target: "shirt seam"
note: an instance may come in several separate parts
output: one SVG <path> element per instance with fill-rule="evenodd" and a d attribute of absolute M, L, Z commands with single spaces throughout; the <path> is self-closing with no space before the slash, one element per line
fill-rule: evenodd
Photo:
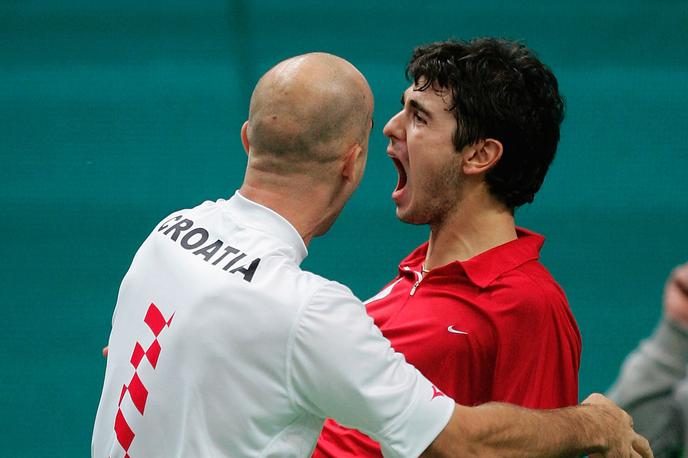
<path fill-rule="evenodd" d="M 275 435 L 261 451 L 259 455 L 260 458 L 265 457 L 267 452 L 272 452 L 271 447 L 279 441 L 289 430 L 289 428 L 295 425 L 301 430 L 306 430 L 305 425 L 298 422 L 303 419 L 305 415 L 305 412 L 300 412 L 296 417 L 277 434 Z M 303 442 L 299 445 L 302 446 Z"/>
<path fill-rule="evenodd" d="M 541 283 L 535 278 L 530 274 L 520 269 L 522 264 L 515 268 L 508 271 L 507 272 L 513 271 L 517 272 L 527 278 L 534 287 L 531 291 L 534 289 L 538 291 L 537 292 L 542 304 L 546 304 L 550 303 L 546 299 L 546 295 L 543 287 Z M 489 292 L 490 299 L 494 298 L 492 297 L 493 292 Z M 495 282 L 496 281 L 499 277 L 495 278 Z M 519 304 L 523 304 L 520 301 Z"/>
<path fill-rule="evenodd" d="M 311 304 L 313 297 L 325 287 L 322 285 L 313 291 L 299 308 L 296 316 L 290 330 L 287 342 L 287 348 L 285 366 L 287 391 L 290 404 L 295 408 L 307 411 L 304 407 L 300 406 L 295 400 L 294 389 L 291 379 L 291 375 L 293 368 L 293 352 L 296 330 L 300 327 L 302 318 L 306 310 Z M 314 414 L 312 411 L 308 413 Z"/>

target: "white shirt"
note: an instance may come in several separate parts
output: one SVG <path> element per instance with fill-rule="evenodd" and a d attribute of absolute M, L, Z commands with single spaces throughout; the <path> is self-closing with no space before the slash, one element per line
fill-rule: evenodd
<path fill-rule="evenodd" d="M 231 199 L 206 202 L 197 207 L 176 212 L 156 227 L 137 253 L 121 285 L 113 319 L 104 385 L 93 432 L 92 451 L 93 458 L 210 457 L 303 457 L 311 454 L 325 418 L 329 417 L 346 426 L 357 428 L 379 441 L 386 456 L 418 456 L 447 424 L 455 405 L 389 346 L 359 300 L 344 286 L 300 269 L 299 264 L 308 253 L 302 239 L 286 219 L 269 209 L 244 198 L 238 192 Z"/>

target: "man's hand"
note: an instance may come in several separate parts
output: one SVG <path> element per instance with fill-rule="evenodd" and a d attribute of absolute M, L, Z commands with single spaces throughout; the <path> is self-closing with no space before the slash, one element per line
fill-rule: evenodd
<path fill-rule="evenodd" d="M 108 346 L 107 346 L 102 349 L 102 351 L 103 357 L 107 358 L 109 349 L 108 350 Z"/>
<path fill-rule="evenodd" d="M 592 394 L 581 404 L 588 405 L 598 408 L 599 416 L 603 430 L 603 434 L 608 440 L 605 452 L 591 454 L 590 457 L 602 457 L 615 458 L 640 457 L 649 458 L 653 457 L 648 441 L 633 430 L 633 423 L 632 418 L 615 404 L 604 396 L 600 394 Z"/>
<path fill-rule="evenodd" d="M 646 439 L 634 432 L 631 417 L 607 398 L 599 394 L 593 394 L 585 400 L 584 405 L 548 410 L 533 410 L 509 404 L 494 402 L 472 407 L 456 405 L 452 416 L 446 426 L 425 451 L 423 457 L 441 458 L 459 456 L 471 456 L 513 458 L 529 458 L 552 457 L 571 458 L 586 455 L 608 458 L 653 458 L 653 454 Z"/>
<path fill-rule="evenodd" d="M 663 303 L 665 315 L 669 318 L 688 328 L 688 262 L 675 268 L 669 277 L 665 286 Z"/>

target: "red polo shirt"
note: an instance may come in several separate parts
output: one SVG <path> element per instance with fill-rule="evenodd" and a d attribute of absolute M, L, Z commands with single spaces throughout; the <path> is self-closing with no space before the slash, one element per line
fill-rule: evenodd
<path fill-rule="evenodd" d="M 420 272 L 426 256 L 427 242 L 417 248 L 400 264 L 398 276 L 379 293 L 368 301 L 367 310 L 392 346 L 441 390 L 462 405 L 475 405 L 491 401 L 504 401 L 532 408 L 554 408 L 577 404 L 578 400 L 578 375 L 581 347 L 581 338 L 563 291 L 538 259 L 544 237 L 518 227 L 518 238 L 480 254 L 464 262 L 455 261 L 421 276 Z M 327 420 L 313 457 L 381 456 L 379 446 L 365 435 Z"/>

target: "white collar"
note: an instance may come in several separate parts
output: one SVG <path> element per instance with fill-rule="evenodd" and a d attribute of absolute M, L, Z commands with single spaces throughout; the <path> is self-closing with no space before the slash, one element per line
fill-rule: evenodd
<path fill-rule="evenodd" d="M 240 194 L 238 189 L 230 199 L 226 201 L 227 208 L 232 212 L 238 213 L 242 218 L 241 223 L 270 235 L 286 243 L 293 251 L 295 261 L 300 264 L 307 255 L 308 251 L 301 236 L 291 223 L 282 216 L 273 210 L 249 199 Z"/>

